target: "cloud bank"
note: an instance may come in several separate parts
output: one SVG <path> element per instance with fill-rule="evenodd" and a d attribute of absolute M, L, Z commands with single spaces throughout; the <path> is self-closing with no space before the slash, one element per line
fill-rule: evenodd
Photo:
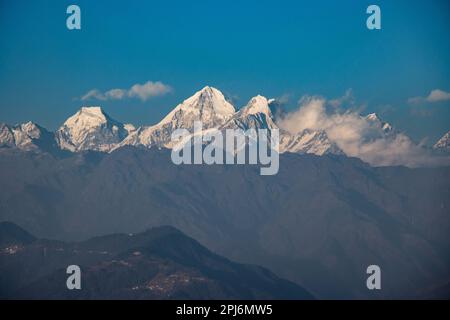
<path fill-rule="evenodd" d="M 306 96 L 300 100 L 298 109 L 285 115 L 276 121 L 279 127 L 293 134 L 299 133 L 305 129 L 324 130 L 331 141 L 335 142 L 348 156 L 357 157 L 374 166 L 404 165 L 410 167 L 439 165 L 443 159 L 431 155 L 429 151 L 417 145 L 408 137 L 404 134 L 393 130 L 374 115 L 363 117 L 356 111 L 350 111 L 342 112 L 336 108 L 336 100 L 327 101 L 324 97 Z"/>
<path fill-rule="evenodd" d="M 434 103 L 438 102 L 449 101 L 450 99 L 450 92 L 447 92 L 439 89 L 435 89 L 431 91 L 427 97 L 415 97 L 408 99 L 408 103 L 412 104 L 425 103 L 423 102 Z"/>
<path fill-rule="evenodd" d="M 171 87 L 159 81 L 155 82 L 149 81 L 143 84 L 134 84 L 131 88 L 127 89 L 112 89 L 105 92 L 102 92 L 96 89 L 91 90 L 81 97 L 81 101 L 94 100 L 99 100 L 103 101 L 110 100 L 119 100 L 127 98 L 137 98 L 141 100 L 141 101 L 145 101 L 153 97 L 164 95 L 172 91 Z"/>

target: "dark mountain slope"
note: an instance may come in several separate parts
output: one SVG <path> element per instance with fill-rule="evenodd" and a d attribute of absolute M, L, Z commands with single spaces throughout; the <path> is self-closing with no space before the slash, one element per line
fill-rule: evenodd
<path fill-rule="evenodd" d="M 19 245 L 23 245 L 28 244 L 36 240 L 33 236 L 13 223 L 9 222 L 0 222 L 0 246 L 16 245 L 15 244 Z"/>
<path fill-rule="evenodd" d="M 170 151 L 157 149 L 145 150 L 130 147 L 120 149 L 110 154 L 86 153 L 63 158 L 27 153 L 13 154 L 5 149 L 0 156 L 0 219 L 14 221 L 42 237 L 78 240 L 101 234 L 139 232 L 153 226 L 173 225 L 220 254 L 236 261 L 263 265 L 306 288 L 318 297 L 329 298 L 398 298 L 415 297 L 425 289 L 445 283 L 450 275 L 450 168 L 433 168 L 411 169 L 400 167 L 373 168 L 357 159 L 340 156 L 322 156 L 284 154 L 280 156 L 280 172 L 274 176 L 259 176 L 259 166 L 203 166 L 189 165 L 175 166 L 170 160 Z M 383 290 L 377 292 L 366 289 L 366 267 L 372 264 L 378 264 L 383 270 Z"/>
<path fill-rule="evenodd" d="M 193 299 L 312 299 L 311 295 L 297 285 L 279 278 L 267 270 L 259 267 L 234 263 L 211 252 L 197 242 L 171 227 L 158 227 L 136 235 L 115 234 L 96 238 L 80 243 L 68 243 L 38 239 L 25 245 L 21 240 L 0 248 L 0 298 L 51 299 L 176 299 L 180 298 Z M 81 290 L 67 290 L 66 285 L 67 274 L 65 270 L 69 264 L 78 264 L 81 269 Z M 0 223 L 0 238 L 9 235 L 5 223 Z M 28 234 L 16 226 L 23 234 Z"/>

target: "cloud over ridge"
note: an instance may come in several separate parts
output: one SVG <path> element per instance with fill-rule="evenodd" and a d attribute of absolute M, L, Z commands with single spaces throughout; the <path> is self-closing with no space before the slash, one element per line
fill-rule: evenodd
<path fill-rule="evenodd" d="M 113 89 L 103 92 L 97 89 L 93 89 L 89 91 L 80 98 L 82 101 L 95 100 L 99 100 L 103 101 L 110 100 L 121 100 L 127 98 L 136 98 L 145 101 L 153 97 L 165 95 L 166 94 L 172 92 L 172 88 L 169 86 L 159 81 L 154 82 L 152 81 L 148 81 L 143 84 L 135 84 L 128 89 L 123 89 L 117 88 Z"/>
<path fill-rule="evenodd" d="M 384 123 L 374 114 L 364 117 L 359 112 L 352 110 L 342 111 L 336 108 L 336 100 L 329 101 L 320 96 L 304 96 L 299 102 L 299 108 L 286 114 L 276 121 L 279 127 L 295 135 L 305 129 L 324 130 L 331 141 L 335 142 L 340 149 L 348 156 L 357 157 L 374 166 L 403 165 L 410 167 L 438 165 L 442 159 L 432 156 L 428 150 L 416 144 L 407 136 L 403 133 L 393 131 L 389 124 Z"/>

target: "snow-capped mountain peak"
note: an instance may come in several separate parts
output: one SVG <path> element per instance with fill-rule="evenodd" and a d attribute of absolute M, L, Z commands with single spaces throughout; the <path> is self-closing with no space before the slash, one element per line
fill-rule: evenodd
<path fill-rule="evenodd" d="M 171 147 L 171 135 L 174 130 L 183 128 L 192 131 L 194 126 L 194 121 L 201 121 L 204 129 L 215 128 L 221 126 L 235 114 L 235 108 L 226 100 L 224 96 L 219 90 L 212 87 L 207 86 L 196 93 L 179 104 L 170 112 L 157 124 L 153 126 L 143 127 L 131 133 L 118 147 L 125 145 L 139 145 L 147 147 L 155 146 L 162 147 L 160 146 Z"/>
<path fill-rule="evenodd" d="M 392 125 L 387 122 L 381 120 L 376 113 L 371 113 L 365 117 L 365 119 L 377 127 L 381 129 L 384 133 L 388 134 L 393 132 L 393 128 Z"/>
<path fill-rule="evenodd" d="M 44 150 L 48 151 L 52 150 L 56 147 L 53 134 L 42 127 L 30 121 L 25 123 L 19 124 L 12 127 L 5 124 L 0 124 L 0 147 L 14 147 L 25 151 L 40 150 Z"/>
<path fill-rule="evenodd" d="M 108 121 L 107 116 L 103 111 L 101 107 L 97 106 L 93 106 L 89 107 L 84 106 L 76 113 L 72 116 L 67 119 L 63 125 L 71 128 L 80 127 L 91 127 L 95 126 L 100 125 Z"/>
<path fill-rule="evenodd" d="M 204 127 L 210 127 L 221 124 L 231 117 L 235 112 L 235 108 L 228 102 L 220 91 L 212 87 L 207 86 L 197 92 L 192 96 L 185 100 L 174 108 L 157 126 L 163 126 L 171 123 L 173 127 L 191 129 L 194 121 L 202 121 Z"/>
<path fill-rule="evenodd" d="M 449 131 L 434 144 L 433 148 L 440 151 L 450 151 L 450 131 Z"/>
<path fill-rule="evenodd" d="M 28 122 L 20 124 L 19 126 L 23 129 L 22 130 L 30 133 L 34 131 L 36 131 L 36 128 L 37 130 L 39 126 L 33 122 L 32 121 L 28 121 Z"/>
<path fill-rule="evenodd" d="M 267 115 L 271 117 L 271 112 L 269 106 L 269 100 L 265 97 L 260 95 L 256 95 L 258 96 L 253 97 L 248 103 L 242 110 L 242 112 L 248 115 L 249 114 L 253 114 L 262 113 Z"/>
<path fill-rule="evenodd" d="M 27 122 L 16 126 L 15 127 L 13 131 L 15 132 L 16 140 L 20 140 L 20 136 L 25 135 L 29 138 L 33 139 L 37 139 L 41 137 L 42 133 L 46 130 L 35 123 L 31 121 Z"/>
<path fill-rule="evenodd" d="M 125 129 L 129 134 L 137 130 L 135 126 L 133 124 L 127 123 L 128 124 L 124 124 L 124 127 Z"/>
<path fill-rule="evenodd" d="M 240 129 L 244 130 L 253 129 L 278 129 L 272 118 L 272 114 L 269 107 L 269 101 L 264 97 L 260 95 L 254 97 L 242 108 L 231 117 L 224 125 L 220 127 L 221 130 L 226 129 Z"/>
<path fill-rule="evenodd" d="M 368 114 L 365 118 L 370 121 L 376 122 L 380 121 L 380 120 L 376 113 L 372 113 Z"/>
<path fill-rule="evenodd" d="M 17 125 L 13 129 L 14 138 L 16 146 L 23 149 L 27 149 L 31 147 L 33 139 L 39 139 L 42 134 L 42 129 L 34 123 L 30 121 L 25 123 Z"/>
<path fill-rule="evenodd" d="M 104 151 L 110 151 L 115 145 L 121 141 L 128 135 L 128 131 L 123 124 L 111 118 L 98 106 L 83 107 L 72 116 L 68 118 L 60 128 L 56 131 L 56 139 L 61 149 L 73 151 L 91 150 Z"/>

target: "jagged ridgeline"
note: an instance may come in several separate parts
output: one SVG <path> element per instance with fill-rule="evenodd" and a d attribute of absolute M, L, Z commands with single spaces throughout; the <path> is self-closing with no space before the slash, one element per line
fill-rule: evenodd
<path fill-rule="evenodd" d="M 307 128 L 294 133 L 279 128 L 276 117 L 279 104 L 276 99 L 268 99 L 259 95 L 255 96 L 243 107 L 238 110 L 229 102 L 219 90 L 207 86 L 179 104 L 158 123 L 154 125 L 136 127 L 131 124 L 124 124 L 112 118 L 98 106 L 83 107 L 72 116 L 68 118 L 56 132 L 50 132 L 44 128 L 32 122 L 11 126 L 0 122 L 0 147 L 15 148 L 28 151 L 42 151 L 56 153 L 60 151 L 78 152 L 90 150 L 95 151 L 110 152 L 126 145 L 147 148 L 157 147 L 172 148 L 171 134 L 177 129 L 186 129 L 193 132 L 194 121 L 201 121 L 204 129 L 215 129 L 219 130 L 234 129 L 267 129 L 269 132 L 274 129 L 280 129 L 280 143 L 279 148 L 280 153 L 286 152 L 321 155 L 330 154 L 342 155 L 346 153 L 327 134 L 325 130 Z M 379 119 L 376 114 L 371 114 L 362 118 L 373 128 L 377 138 L 395 139 L 397 133 L 391 125 Z M 450 148 L 450 133 L 446 133 L 432 148 L 441 152 L 448 152 Z"/>
<path fill-rule="evenodd" d="M 107 115 L 100 106 L 83 107 L 76 113 L 65 121 L 61 127 L 54 133 L 49 132 L 45 129 L 31 122 L 23 125 L 11 126 L 4 124 L 0 124 L 0 147 L 15 147 L 23 150 L 46 151 L 54 151 L 58 149 L 74 152 L 92 150 L 97 151 L 110 152 L 124 146 L 128 145 L 148 148 L 155 147 L 172 148 L 171 134 L 174 130 L 181 128 L 193 130 L 194 121 L 201 121 L 204 129 L 216 128 L 220 130 L 231 129 L 279 129 L 275 122 L 272 110 L 277 101 L 259 95 L 251 99 L 248 104 L 237 111 L 225 98 L 219 90 L 211 87 L 205 87 L 177 106 L 163 119 L 155 125 L 136 128 L 130 124 L 123 124 Z M 332 154 L 343 154 L 342 150 L 333 142 L 329 139 L 325 131 L 308 129 L 296 134 L 292 134 L 280 129 L 280 152 L 308 153 L 317 155 Z M 379 122 L 380 126 L 385 124 Z"/>

